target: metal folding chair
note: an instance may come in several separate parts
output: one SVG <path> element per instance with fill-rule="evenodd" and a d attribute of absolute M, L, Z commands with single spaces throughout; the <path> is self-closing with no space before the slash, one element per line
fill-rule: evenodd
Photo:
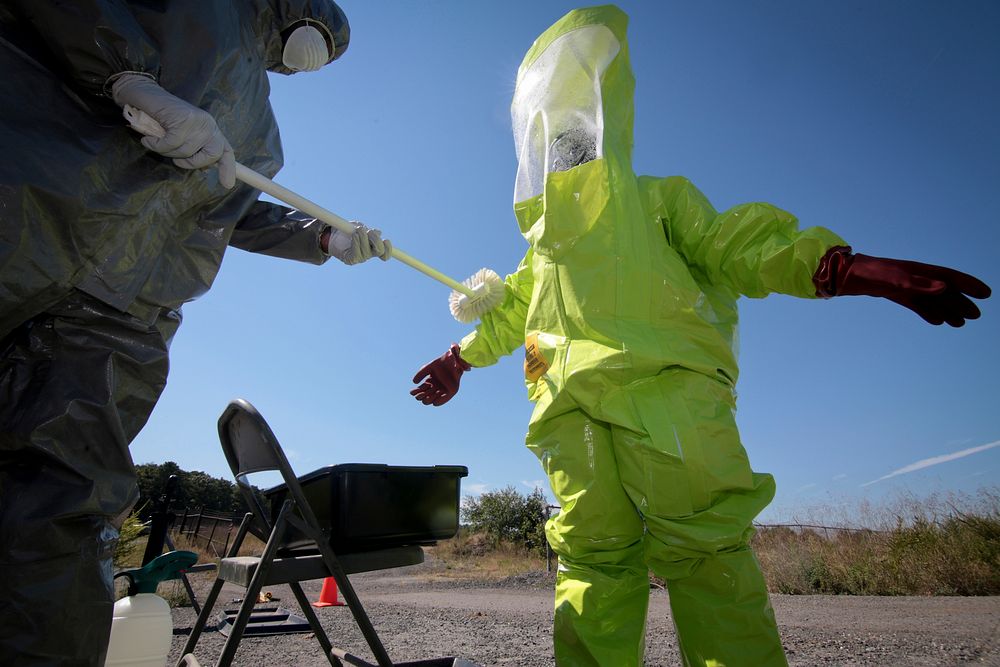
<path fill-rule="evenodd" d="M 226 557 L 221 559 L 218 575 L 185 645 L 179 665 L 196 663 L 186 658 L 192 654 L 224 584 L 228 582 L 244 587 L 246 592 L 216 666 L 227 667 L 231 664 L 263 585 L 285 584 L 289 586 L 330 663 L 337 666 L 346 664 L 375 667 L 360 658 L 332 645 L 298 582 L 333 577 L 379 667 L 401 666 L 416 667 L 455 667 L 472 663 L 450 658 L 401 663 L 392 663 L 346 574 L 417 564 L 424 560 L 420 546 L 409 545 L 356 553 L 335 553 L 318 522 L 273 432 L 253 406 L 243 399 L 231 402 L 220 418 L 218 428 L 221 444 L 240 490 L 251 512 L 246 514 Z M 275 516 L 270 518 L 248 480 L 248 475 L 266 471 L 278 471 L 287 487 L 287 496 Z M 237 555 L 248 531 L 266 541 L 262 556 L 255 557 Z M 289 550 L 281 546 L 288 530 L 297 531 L 311 539 L 310 548 Z"/>

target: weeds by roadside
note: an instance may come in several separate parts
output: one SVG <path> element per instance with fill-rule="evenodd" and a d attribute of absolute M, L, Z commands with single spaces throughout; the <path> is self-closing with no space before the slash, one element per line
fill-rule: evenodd
<path fill-rule="evenodd" d="M 771 592 L 793 594 L 915 595 L 1000 595 L 1000 489 L 980 491 L 975 497 L 947 497 L 905 498 L 879 508 L 866 504 L 841 511 L 841 516 L 832 516 L 829 506 L 805 517 L 798 517 L 799 522 L 851 527 L 851 530 L 819 530 L 805 527 L 761 526 L 751 542 Z M 519 544 L 462 528 L 456 537 L 425 549 L 432 566 L 430 576 L 459 579 L 499 580 L 524 574 L 546 572 L 546 560 L 533 545 Z M 115 563 L 121 567 L 137 566 L 146 540 L 135 535 L 135 526 L 127 522 L 122 534 L 129 539 Z M 175 606 L 189 604 L 180 582 L 166 582 L 158 592 Z M 199 563 L 219 561 L 184 536 L 176 536 L 176 548 L 199 552 Z M 239 555 L 259 555 L 264 544 L 249 535 Z M 663 586 L 663 582 L 652 577 L 652 586 Z"/>
<path fill-rule="evenodd" d="M 847 531 L 822 531 L 784 527 L 761 527 L 752 543 L 771 591 L 794 594 L 818 593 L 872 595 L 1000 595 L 1000 496 L 994 491 L 982 491 L 973 498 L 951 496 L 947 497 L 903 498 L 886 507 L 874 508 L 866 505 L 853 515 L 865 528 Z"/>
<path fill-rule="evenodd" d="M 471 533 L 463 528 L 456 537 L 427 548 L 428 555 L 437 562 L 436 575 L 448 578 L 485 579 L 495 580 L 530 572 L 537 572 L 546 570 L 545 557 L 539 555 L 537 549 L 516 544 L 509 541 L 498 541 L 482 533 Z"/>
<path fill-rule="evenodd" d="M 1000 595 L 1000 490 L 982 490 L 973 496 L 953 494 L 947 496 L 903 497 L 879 507 L 867 503 L 843 509 L 835 517 L 828 506 L 808 517 L 800 517 L 801 522 L 840 526 L 853 529 L 827 530 L 784 526 L 759 528 L 752 544 L 771 592 L 795 594 L 912 595 Z M 440 543 L 431 553 L 444 564 L 443 577 L 497 579 L 545 569 L 545 560 L 527 546 L 503 542 L 498 543 L 492 535 L 464 531 L 455 539 Z M 664 582 L 651 576 L 652 585 L 662 587 Z"/>

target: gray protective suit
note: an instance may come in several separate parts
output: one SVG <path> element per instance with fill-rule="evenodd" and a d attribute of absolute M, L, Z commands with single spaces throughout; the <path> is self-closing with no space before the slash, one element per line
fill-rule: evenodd
<path fill-rule="evenodd" d="M 345 15 L 329 0 L 75 0 L 10 0 L 0 5 L 0 206 L 0 582 L 0 661 L 9 665 L 103 665 L 113 606 L 111 556 L 119 522 L 138 497 L 128 444 L 143 427 L 166 382 L 168 345 L 180 321 L 180 305 L 209 290 L 227 246 L 319 264 L 326 260 L 317 240 L 326 225 L 286 208 L 257 200 L 259 193 L 241 184 L 228 191 L 218 184 L 216 170 L 188 171 L 143 148 L 107 94 L 108 79 L 126 71 L 151 73 L 164 89 L 212 114 L 240 160 L 265 175 L 275 175 L 283 161 L 278 131 L 268 100 L 267 70 L 281 71 L 282 38 L 304 18 L 323 23 L 336 45 L 331 61 L 348 47 L 349 29 Z"/>

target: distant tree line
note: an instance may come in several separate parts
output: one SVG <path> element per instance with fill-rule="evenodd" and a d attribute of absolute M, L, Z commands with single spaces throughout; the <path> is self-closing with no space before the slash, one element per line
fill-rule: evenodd
<path fill-rule="evenodd" d="M 202 508 L 225 513 L 230 512 L 246 512 L 246 506 L 236 484 L 225 479 L 213 477 L 201 471 L 183 471 L 175 462 L 169 461 L 165 463 L 147 463 L 136 466 L 140 498 L 136 507 L 142 520 L 148 519 L 154 503 L 164 492 L 168 478 L 172 475 L 177 475 L 178 481 L 171 507 L 178 509 L 191 509 Z"/>

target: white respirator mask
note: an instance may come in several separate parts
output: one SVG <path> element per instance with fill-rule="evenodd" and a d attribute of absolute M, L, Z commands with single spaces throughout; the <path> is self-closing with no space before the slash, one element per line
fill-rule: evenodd
<path fill-rule="evenodd" d="M 330 60 L 330 55 L 326 40 L 319 30 L 309 25 L 296 28 L 289 36 L 285 44 L 282 55 L 282 61 L 285 66 L 294 71 L 317 71 Z"/>

